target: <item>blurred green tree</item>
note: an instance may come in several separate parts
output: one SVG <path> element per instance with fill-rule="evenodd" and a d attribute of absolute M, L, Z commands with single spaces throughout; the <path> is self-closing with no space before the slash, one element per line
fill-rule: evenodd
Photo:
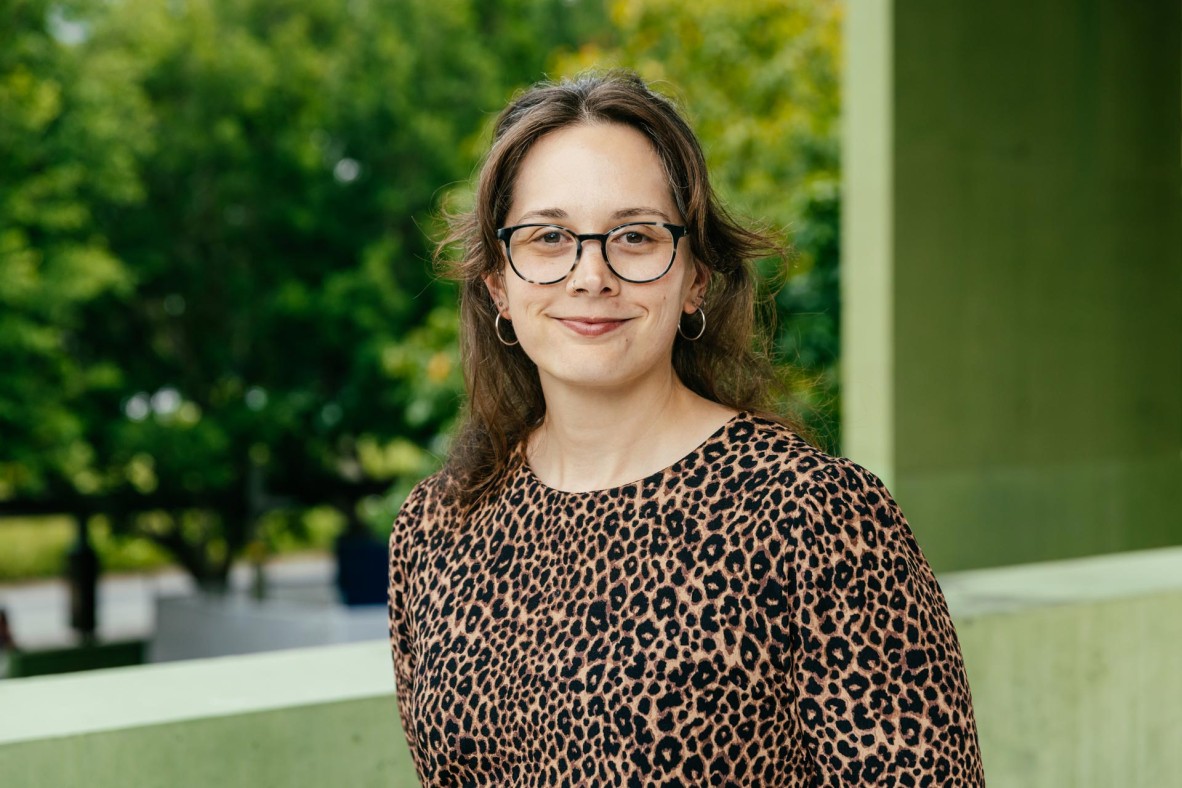
<path fill-rule="evenodd" d="M 840 317 L 838 273 L 840 204 L 839 133 L 841 30 L 842 4 L 836 0 L 702 0 L 689 4 L 672 0 L 609 0 L 613 37 L 605 44 L 591 44 L 556 59 L 555 71 L 564 75 L 589 67 L 630 67 L 683 103 L 701 139 L 719 195 L 738 213 L 783 232 L 793 247 L 789 259 L 763 262 L 778 315 L 775 344 L 796 403 L 817 438 L 831 449 L 838 447 L 840 417 L 837 367 Z"/>
<path fill-rule="evenodd" d="M 64 5 L 40 0 L 4 0 L 0 5 L 0 415 L 0 499 L 59 501 L 91 494 L 101 486 L 100 467 L 87 427 L 87 402 L 97 392 L 118 387 L 121 378 L 118 366 L 80 350 L 85 306 L 105 295 L 131 293 L 133 279 L 127 267 L 113 254 L 95 206 L 104 205 L 121 210 L 143 198 L 134 160 L 151 145 L 143 126 L 147 110 L 138 91 L 121 83 L 128 64 L 119 53 L 109 52 L 85 60 L 68 40 L 79 33 L 61 15 Z"/>
<path fill-rule="evenodd" d="M 125 533 L 144 535 L 165 547 L 206 589 L 224 588 L 231 562 L 249 541 L 263 511 L 287 511 L 294 527 L 304 506 L 328 502 L 360 529 L 359 498 L 379 513 L 398 503 L 383 497 L 395 480 L 416 478 L 432 467 L 459 401 L 453 290 L 433 280 L 429 260 L 439 194 L 471 172 L 482 122 L 515 86 L 533 80 L 554 48 L 574 44 L 598 7 L 570 2 L 431 0 L 335 2 L 331 0 L 128 0 L 110 5 L 29 8 L 47 46 L 84 70 L 108 61 L 120 65 L 92 78 L 102 90 L 124 92 L 137 114 L 107 118 L 115 149 L 82 152 L 129 178 L 121 193 L 100 168 L 86 174 L 112 192 L 78 200 L 91 217 L 111 274 L 75 299 L 73 343 L 46 351 L 47 364 L 95 359 L 108 377 L 62 407 L 92 460 L 85 502 Z M 55 9 L 78 35 L 69 46 L 43 32 Z M 27 449 L 12 449 L 13 467 L 24 469 Z M 24 485 L 24 493 L 50 492 L 52 485 Z M 5 446 L 29 442 L 5 431 Z M 24 67 L 37 79 L 46 79 L 37 64 Z"/>

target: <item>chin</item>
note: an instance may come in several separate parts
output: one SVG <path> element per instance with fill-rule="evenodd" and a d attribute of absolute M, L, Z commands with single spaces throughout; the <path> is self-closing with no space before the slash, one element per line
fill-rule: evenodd
<path fill-rule="evenodd" d="M 657 370 L 647 366 L 640 368 L 624 363 L 617 355 L 610 358 L 592 359 L 584 357 L 574 364 L 569 357 L 559 363 L 539 366 L 539 372 L 543 377 L 564 385 L 597 390 L 626 389 L 630 387 L 639 386 L 649 373 L 653 373 Z"/>
<path fill-rule="evenodd" d="M 671 355 L 638 353 L 637 342 L 582 342 L 574 343 L 549 341 L 541 343 L 542 352 L 535 354 L 525 350 L 537 367 L 541 377 L 562 384 L 597 389 L 616 389 L 641 385 L 646 378 L 670 370 Z"/>
<path fill-rule="evenodd" d="M 551 380 L 565 385 L 576 386 L 591 389 L 611 389 L 626 385 L 630 379 L 617 367 L 601 367 L 597 365 L 582 365 L 578 368 L 565 368 L 546 370 L 542 373 Z"/>

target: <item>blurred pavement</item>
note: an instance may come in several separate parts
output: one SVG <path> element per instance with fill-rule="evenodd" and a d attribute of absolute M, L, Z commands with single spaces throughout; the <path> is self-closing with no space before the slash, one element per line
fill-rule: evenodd
<path fill-rule="evenodd" d="M 149 637 L 155 628 L 155 599 L 159 596 L 188 596 L 196 593 L 195 586 L 187 574 L 178 569 L 149 574 L 105 575 L 101 578 L 98 597 L 98 634 L 101 641 Z M 15 641 L 21 649 L 42 649 L 72 645 L 77 641 L 69 623 L 69 590 L 65 581 L 59 579 L 0 585 L 0 607 L 6 609 Z M 265 567 L 268 598 L 324 603 L 337 601 L 337 593 L 334 585 L 335 561 L 332 557 L 311 555 L 274 560 Z M 247 564 L 238 564 L 231 573 L 231 590 L 236 595 L 250 594 L 254 570 Z"/>

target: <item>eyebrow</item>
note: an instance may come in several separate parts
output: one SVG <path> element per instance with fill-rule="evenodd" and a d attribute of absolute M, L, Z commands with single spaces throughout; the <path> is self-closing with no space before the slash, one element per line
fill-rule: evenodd
<path fill-rule="evenodd" d="M 655 216 L 667 223 L 673 223 L 673 219 L 662 210 L 650 207 L 633 207 L 616 211 L 610 216 L 614 219 L 627 219 L 642 216 Z M 521 216 L 516 223 L 521 224 L 533 219 L 554 220 L 561 220 L 568 219 L 569 215 L 565 210 L 558 208 L 546 208 L 528 212 Z"/>

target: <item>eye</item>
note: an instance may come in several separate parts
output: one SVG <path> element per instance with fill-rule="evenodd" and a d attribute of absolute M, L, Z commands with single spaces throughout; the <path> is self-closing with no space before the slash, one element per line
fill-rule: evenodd
<path fill-rule="evenodd" d="M 558 246 L 570 243 L 569 236 L 560 229 L 552 228 L 539 227 L 535 228 L 522 228 L 519 232 L 521 241 L 533 246 Z"/>
<path fill-rule="evenodd" d="M 524 226 L 517 229 L 511 239 L 509 253 L 518 255 L 518 262 L 524 262 L 529 255 L 536 259 L 551 261 L 574 255 L 575 239 L 561 227 L 544 225 L 542 226 Z"/>
<path fill-rule="evenodd" d="M 615 249 L 631 252 L 646 252 L 652 249 L 654 245 L 662 242 L 662 234 L 668 235 L 663 227 L 637 224 L 618 228 L 609 239 Z"/>

